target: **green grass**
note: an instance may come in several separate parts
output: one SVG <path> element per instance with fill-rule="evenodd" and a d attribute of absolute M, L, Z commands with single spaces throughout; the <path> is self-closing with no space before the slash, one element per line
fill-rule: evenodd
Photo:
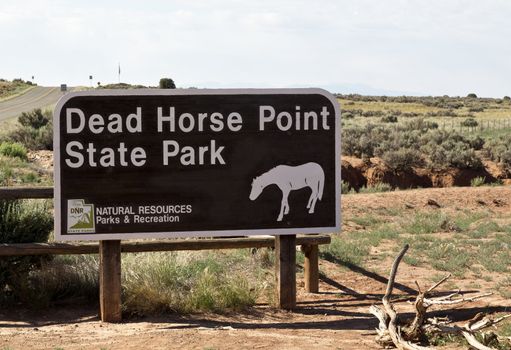
<path fill-rule="evenodd" d="M 395 226 L 387 225 L 382 225 L 376 228 L 366 231 L 360 233 L 360 239 L 364 240 L 367 244 L 372 246 L 376 246 L 380 245 L 383 240 L 392 240 L 397 238 L 399 233 L 397 228 Z"/>
<path fill-rule="evenodd" d="M 502 297 L 509 299 L 511 299 L 511 277 L 507 276 L 509 277 L 506 277 L 502 280 L 497 283 L 496 288 L 496 289 Z M 509 327 L 509 334 L 511 337 L 511 324 Z"/>
<path fill-rule="evenodd" d="M 403 259 L 403 261 L 407 264 L 411 266 L 419 266 L 423 265 L 423 262 L 418 258 L 414 256 L 411 256 L 405 255 Z"/>
<path fill-rule="evenodd" d="M 426 253 L 429 259 L 431 266 L 437 270 L 449 272 L 458 277 L 463 277 L 465 272 L 470 266 L 470 255 L 463 250 L 456 247 L 454 243 L 437 243 L 432 245 Z"/>
<path fill-rule="evenodd" d="M 486 178 L 484 177 L 476 177 L 471 180 L 471 186 L 474 187 L 479 187 L 484 185 L 486 181 Z"/>
<path fill-rule="evenodd" d="M 508 323 L 502 323 L 499 327 L 499 333 L 501 336 L 510 337 L 511 335 L 511 323 L 507 322 Z"/>
<path fill-rule="evenodd" d="M 503 230 L 498 224 L 493 221 L 487 221 L 480 223 L 474 230 L 470 230 L 467 234 L 469 237 L 475 239 L 486 238 L 492 233 L 498 232 L 502 232 Z"/>
<path fill-rule="evenodd" d="M 410 251 L 404 258 L 405 263 L 412 266 L 428 267 L 443 274 L 449 272 L 459 278 L 466 278 L 468 272 L 472 272 L 482 279 L 491 277 L 485 272 L 504 273 L 509 272 L 508 263 L 511 259 L 511 252 L 508 248 L 511 244 L 511 225 L 500 224 L 495 221 L 498 217 L 486 210 L 475 211 L 459 210 L 453 213 L 442 209 L 417 211 L 411 217 L 403 216 L 403 209 L 391 207 L 372 210 L 361 216 L 350 217 L 344 216 L 344 220 L 363 226 L 348 234 L 334 236 L 331 246 L 322 248 L 322 256 L 333 261 L 337 261 L 341 264 L 354 264 L 362 267 L 367 263 L 372 246 L 379 252 L 370 256 L 370 260 L 382 260 L 390 255 L 394 256 L 404 244 L 410 244 Z"/>
<path fill-rule="evenodd" d="M 359 193 L 375 193 L 388 192 L 392 190 L 392 188 L 389 184 L 383 183 L 378 183 L 372 186 L 363 187 L 359 189 Z"/>
<path fill-rule="evenodd" d="M 485 269 L 491 272 L 498 272 L 503 273 L 508 271 L 509 260 L 511 262 L 511 254 L 507 245 L 491 240 L 493 241 L 483 242 L 481 243 L 479 249 L 479 253 L 481 257 L 479 263 L 485 267 Z"/>
<path fill-rule="evenodd" d="M 439 232 L 443 231 L 447 228 L 448 220 L 446 215 L 439 211 L 435 211 L 433 212 L 417 212 L 414 216 L 410 221 L 406 220 L 402 226 L 405 231 L 412 234 L 427 234 Z"/>
<path fill-rule="evenodd" d="M 480 220 L 488 217 L 490 213 L 486 212 L 478 212 L 464 211 L 464 212 L 457 214 L 453 219 L 454 223 L 459 227 L 460 231 L 464 232 L 468 230 L 471 226 L 471 225 Z"/>
<path fill-rule="evenodd" d="M 358 225 L 366 227 L 374 226 L 380 224 L 384 220 L 380 218 L 375 215 L 370 214 L 366 214 L 364 215 L 350 218 L 350 220 Z"/>
<path fill-rule="evenodd" d="M 34 165 L 22 159 L 16 157 L 14 158 L 0 155 L 0 186 L 14 186 L 24 184 L 32 184 L 51 185 L 53 181 L 50 175 L 44 174 Z"/>
<path fill-rule="evenodd" d="M 459 344 L 463 344 L 465 338 L 461 335 L 445 333 L 438 333 L 436 334 L 432 334 L 428 336 L 428 340 L 431 346 L 446 346 L 450 344 L 456 343 Z"/>
<path fill-rule="evenodd" d="M 333 261 L 345 265 L 350 265 L 363 266 L 365 259 L 368 255 L 369 251 L 368 247 L 358 240 L 351 241 L 343 239 L 343 237 L 336 236 L 332 236 L 332 242 L 327 246 L 322 246 L 320 251 L 321 253 L 321 257 L 327 260 Z"/>
<path fill-rule="evenodd" d="M 36 180 L 33 182 L 38 182 L 39 178 L 38 173 L 32 170 L 29 166 L 29 164 L 23 161 L 16 158 L 4 157 L 0 156 L 0 186 L 13 186 L 20 182 L 27 183 L 23 180 L 30 179 Z"/>

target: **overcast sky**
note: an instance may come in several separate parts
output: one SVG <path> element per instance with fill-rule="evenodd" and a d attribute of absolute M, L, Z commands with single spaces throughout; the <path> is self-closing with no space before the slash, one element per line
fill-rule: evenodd
<path fill-rule="evenodd" d="M 307 0 L 231 0 L 135 1 L 80 0 L 68 1 L 46 0 L 0 0 L 0 77 L 29 79 L 33 75 L 39 85 L 89 85 L 89 74 L 102 84 L 117 82 L 117 68 L 120 61 L 122 82 L 156 85 L 162 76 L 172 77 L 179 87 L 323 87 L 333 92 L 379 94 L 398 94 L 465 95 L 471 91 L 480 96 L 500 97 L 511 94 L 511 1 L 507 0 Z"/>

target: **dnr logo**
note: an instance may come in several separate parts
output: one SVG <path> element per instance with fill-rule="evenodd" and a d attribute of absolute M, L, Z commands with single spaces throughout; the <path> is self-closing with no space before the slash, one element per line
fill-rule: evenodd
<path fill-rule="evenodd" d="M 85 201 L 82 199 L 74 199 L 72 200 L 68 200 L 67 223 L 67 229 L 68 233 L 95 233 L 94 204 L 85 204 Z"/>

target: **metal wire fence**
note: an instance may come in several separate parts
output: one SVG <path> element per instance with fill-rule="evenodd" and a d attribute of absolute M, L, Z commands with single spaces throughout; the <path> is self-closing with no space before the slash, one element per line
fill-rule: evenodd
<path fill-rule="evenodd" d="M 478 125 L 468 125 L 464 124 L 464 121 L 443 121 L 438 123 L 440 129 L 449 130 L 453 130 L 457 131 L 461 133 L 466 133 L 481 132 L 493 130 L 511 129 L 511 118 L 501 118 L 499 119 L 494 119 L 476 120 Z"/>

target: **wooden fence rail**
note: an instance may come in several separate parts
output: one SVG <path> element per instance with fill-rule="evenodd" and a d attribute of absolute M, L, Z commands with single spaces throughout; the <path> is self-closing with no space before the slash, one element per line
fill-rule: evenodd
<path fill-rule="evenodd" d="M 0 187 L 0 199 L 5 199 L 9 200 L 18 199 L 36 199 L 53 198 L 54 194 L 54 190 L 53 187 L 28 187 L 24 188 L 16 187 Z"/>
<path fill-rule="evenodd" d="M 173 239 L 132 242 L 122 242 L 118 240 L 104 241 L 97 243 L 36 243 L 0 244 L 0 256 L 79 254 L 100 254 L 100 300 L 101 320 L 107 322 L 121 322 L 120 279 L 120 253 L 167 251 L 253 248 L 261 248 L 266 247 L 275 248 L 276 256 L 277 297 L 279 306 L 285 309 L 293 309 L 296 305 L 296 246 L 300 246 L 305 255 L 304 270 L 305 288 L 307 292 L 317 293 L 319 288 L 319 275 L 318 246 L 322 244 L 329 244 L 331 240 L 330 235 L 309 235 L 262 236 L 235 238 Z M 54 192 L 52 187 L 3 188 L 0 191 L 0 200 L 33 199 L 53 198 Z"/>
<path fill-rule="evenodd" d="M 143 241 L 139 242 L 121 242 L 121 252 L 126 253 L 168 251 L 212 250 L 221 249 L 230 249 L 275 247 L 275 236 L 261 236 L 263 237 L 229 238 L 205 239 L 171 240 Z M 18 243 L 0 244 L 0 256 L 41 255 L 49 254 L 54 255 L 95 254 L 99 253 L 99 243 L 58 243 Z M 298 235 L 296 239 L 296 246 L 305 246 L 329 244 L 331 240 L 329 235 Z"/>

